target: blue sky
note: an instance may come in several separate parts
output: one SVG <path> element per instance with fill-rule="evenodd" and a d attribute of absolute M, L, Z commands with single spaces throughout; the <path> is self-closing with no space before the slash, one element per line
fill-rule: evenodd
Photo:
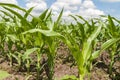
<path fill-rule="evenodd" d="M 115 17 L 120 18 L 120 9 L 119 11 L 120 5 L 120 0 L 0 0 L 0 2 L 10 2 L 10 1 L 25 8 L 29 8 L 33 6 L 36 6 L 34 10 L 33 9 L 33 14 L 38 14 L 48 8 L 51 8 L 55 14 L 58 14 L 62 8 L 63 7 L 65 8 L 64 13 L 65 17 L 66 16 L 69 14 L 79 14 L 85 17 L 90 17 L 90 16 L 94 17 L 95 15 L 95 17 L 99 15 L 105 15 L 109 14 Z"/>
<path fill-rule="evenodd" d="M 105 2 L 98 0 L 93 0 L 94 4 L 96 5 L 98 9 L 102 10 L 107 14 L 111 14 L 112 16 L 119 17 L 120 19 L 120 8 L 119 10 L 120 6 L 120 1 L 116 2 Z"/>

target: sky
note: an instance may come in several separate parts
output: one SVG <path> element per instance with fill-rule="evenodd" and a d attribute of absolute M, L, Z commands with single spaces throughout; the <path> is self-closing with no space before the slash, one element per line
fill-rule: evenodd
<path fill-rule="evenodd" d="M 119 11 L 120 5 L 120 0 L 0 0 L 0 2 L 12 3 L 18 5 L 27 9 L 28 9 L 34 6 L 34 10 L 32 12 L 33 15 L 38 15 L 46 9 L 48 8 L 52 9 L 53 13 L 57 15 L 59 14 L 63 7 L 64 7 L 64 12 L 63 16 L 67 16 L 71 14 L 80 15 L 86 18 L 91 17 L 98 17 L 100 15 L 106 15 L 111 14 L 109 15 L 113 16 L 117 18 L 120 18 L 120 9 Z"/>

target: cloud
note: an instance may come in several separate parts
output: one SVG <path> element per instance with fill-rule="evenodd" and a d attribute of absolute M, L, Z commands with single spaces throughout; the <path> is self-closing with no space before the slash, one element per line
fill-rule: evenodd
<path fill-rule="evenodd" d="M 101 0 L 99 1 L 110 2 L 120 2 L 120 0 Z"/>
<path fill-rule="evenodd" d="M 99 17 L 97 16 L 102 15 L 106 14 L 102 11 L 96 8 L 96 7 L 92 0 L 84 0 L 81 6 L 80 5 L 79 14 L 80 15 L 87 18 L 88 17 Z"/>
<path fill-rule="evenodd" d="M 92 1 L 93 0 L 84 0 L 81 6 L 82 7 L 87 8 L 85 9 L 90 8 L 96 8 L 96 7 Z"/>
<path fill-rule="evenodd" d="M 0 2 L 5 3 L 7 3 L 18 4 L 17 0 L 0 0 Z"/>
<path fill-rule="evenodd" d="M 51 5 L 51 9 L 56 12 L 60 12 L 63 7 L 64 7 L 64 10 L 67 11 L 66 14 L 67 12 L 70 13 L 74 11 L 77 11 L 78 10 L 81 3 L 81 0 L 58 0 Z"/>
<path fill-rule="evenodd" d="M 27 0 L 26 3 L 26 8 L 28 9 L 32 7 L 34 7 L 33 12 L 32 10 L 32 14 L 37 16 L 38 15 L 42 12 L 47 9 L 47 5 L 45 1 L 43 0 Z"/>
<path fill-rule="evenodd" d="M 0 0 L 1 3 L 9 3 L 18 5 L 18 4 L 17 0 Z M 0 6 L 0 10 L 2 10 L 6 11 L 8 10 L 6 10 Z M 4 15 L 1 11 L 0 14 Z M 14 10 L 16 9 L 10 8 Z M 18 11 L 18 10 L 17 9 L 17 11 Z M 10 11 L 8 11 L 8 12 L 9 12 Z M 20 12 L 20 11 L 19 10 L 19 12 Z"/>
<path fill-rule="evenodd" d="M 86 10 L 82 9 L 79 11 L 79 15 L 84 16 L 82 17 L 89 18 L 98 17 L 100 15 L 104 15 L 104 12 L 97 9 L 90 8 L 86 9 L 84 9 Z"/>
<path fill-rule="evenodd" d="M 81 0 L 58 0 L 52 4 L 51 8 L 53 9 L 53 13 L 58 14 L 59 14 L 60 10 L 64 7 L 64 12 L 63 16 L 66 18 L 69 14 L 77 14 L 87 18 L 90 17 L 98 17 L 100 15 L 106 14 L 104 12 L 98 9 L 97 8 L 93 2 L 92 0 L 83 0 L 85 1 Z"/>
<path fill-rule="evenodd" d="M 80 15 L 84 17 L 97 17 L 97 16 L 105 14 L 104 12 L 98 9 L 97 8 L 93 2 L 92 0 L 56 0 L 51 6 L 50 8 L 53 10 L 53 15 L 54 13 L 57 17 L 64 6 L 64 13 L 63 15 L 66 19 L 68 15 L 72 14 L 76 14 Z M 46 0 L 24 0 L 26 1 L 26 5 L 25 3 L 26 7 L 24 8 L 28 9 L 32 7 L 34 7 L 33 12 L 32 10 L 32 14 L 37 16 L 40 15 L 41 12 L 45 11 L 48 7 L 47 8 L 47 4 Z M 18 4 L 17 0 L 0 0 L 0 2 L 5 2 L 9 3 Z M 113 0 L 116 1 L 118 0 Z"/>

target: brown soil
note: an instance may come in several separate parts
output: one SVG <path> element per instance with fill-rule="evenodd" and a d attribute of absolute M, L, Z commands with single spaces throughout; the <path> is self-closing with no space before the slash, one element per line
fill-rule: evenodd
<path fill-rule="evenodd" d="M 63 45 L 61 45 L 59 49 L 58 47 L 57 54 L 55 63 L 55 67 L 54 69 L 55 73 L 54 74 L 54 78 L 57 78 L 55 79 L 60 80 L 60 78 L 66 75 L 76 75 L 74 76 L 78 77 L 78 70 L 76 64 L 75 66 L 75 62 L 73 58 L 69 53 L 70 53 L 68 49 Z M 120 80 L 120 61 L 116 61 L 113 67 L 113 76 L 111 77 L 112 76 L 108 74 L 109 62 L 110 62 L 109 55 L 105 52 L 103 53 L 102 53 L 100 57 L 94 61 L 93 65 L 94 65 L 92 71 L 91 72 L 91 76 L 90 80 Z M 12 67 L 9 65 L 9 61 L 4 58 L 1 55 L 0 58 L 0 70 L 4 70 L 10 73 L 11 75 L 11 76 L 3 80 L 25 80 L 29 75 L 27 77 L 27 73 L 26 70 L 18 70 L 15 65 L 17 64 L 14 63 Z M 30 73 L 31 75 L 29 79 L 27 80 L 36 80 L 36 73 L 34 68 L 34 64 L 32 69 L 31 67 L 31 71 Z M 47 79 L 45 71 L 43 70 L 42 74 L 40 75 L 42 76 L 41 80 L 50 80 L 48 79 Z M 89 80 L 87 76 L 85 79 L 85 80 Z M 94 64 L 97 62 L 98 62 L 95 66 Z"/>

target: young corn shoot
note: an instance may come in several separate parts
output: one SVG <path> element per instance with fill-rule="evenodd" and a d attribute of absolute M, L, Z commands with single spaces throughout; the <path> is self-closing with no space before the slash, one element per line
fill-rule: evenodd
<path fill-rule="evenodd" d="M 106 34 L 104 34 L 107 39 L 112 38 L 110 39 L 115 39 L 120 38 L 120 31 L 118 31 L 119 27 L 119 26 L 116 25 L 118 21 L 119 24 L 119 21 L 118 20 L 114 18 L 109 15 L 108 14 L 107 22 L 109 23 L 104 23 L 104 27 L 106 30 Z M 110 48 L 108 48 L 108 49 L 112 48 L 111 49 L 109 52 L 111 61 L 110 62 L 109 70 L 109 74 L 112 75 L 112 68 L 114 64 L 115 60 L 115 56 L 117 52 L 116 53 L 117 49 L 117 45 L 118 46 L 117 42 L 113 44 L 113 46 L 112 44 Z M 120 41 L 120 40 L 119 39 L 119 41 Z"/>
<path fill-rule="evenodd" d="M 79 25 L 76 27 L 79 27 L 81 36 L 78 37 L 81 37 L 81 41 L 80 42 L 82 41 L 82 43 L 80 43 L 80 45 L 77 44 L 75 39 L 72 39 L 76 37 L 72 32 L 65 37 L 67 37 L 66 42 L 66 43 L 70 49 L 72 54 L 76 61 L 78 67 L 79 73 L 79 78 L 80 76 L 79 80 L 83 80 L 85 76 L 89 73 L 92 67 L 92 63 L 94 59 L 98 57 L 102 51 L 103 51 L 109 47 L 113 44 L 117 42 L 120 38 L 115 39 L 111 39 L 107 41 L 101 46 L 100 50 L 94 51 L 94 49 L 96 41 L 97 38 L 100 33 L 103 26 L 103 24 L 101 20 L 97 21 L 99 22 L 99 25 L 97 26 L 94 25 L 94 23 L 93 21 L 91 26 L 85 19 L 84 20 L 81 16 L 77 16 L 84 21 L 86 22 L 83 24 L 77 21 L 77 25 Z M 92 28 L 92 29 L 89 28 L 93 27 Z"/>
<path fill-rule="evenodd" d="M 12 66 L 12 62 L 13 56 L 17 61 L 19 66 L 25 65 L 29 74 L 30 71 L 31 59 L 30 55 L 35 52 L 37 53 L 37 62 L 36 66 L 37 70 L 37 79 L 39 80 L 40 73 L 41 67 L 40 63 L 42 51 L 44 50 L 45 46 L 47 46 L 46 53 L 48 57 L 47 63 L 48 69 L 47 75 L 49 79 L 50 80 L 54 79 L 53 78 L 54 72 L 54 61 L 56 56 L 56 52 L 57 44 L 58 44 L 57 39 L 62 41 L 66 43 L 70 50 L 77 64 L 79 72 L 79 79 L 77 80 L 83 80 L 86 75 L 91 72 L 92 64 L 93 60 L 97 58 L 100 54 L 100 53 L 111 46 L 112 50 L 110 54 L 111 61 L 109 71 L 111 75 L 112 71 L 112 67 L 114 63 L 114 57 L 118 48 L 117 42 L 120 41 L 120 33 L 118 29 L 118 28 L 113 21 L 113 18 L 116 22 L 120 23 L 120 21 L 110 16 L 109 15 L 107 20 L 105 20 L 109 23 L 103 23 L 103 21 L 98 19 L 95 23 L 93 18 L 90 23 L 89 22 L 80 16 L 77 15 L 77 18 L 73 16 L 70 16 L 75 19 L 76 23 L 77 24 L 66 25 L 62 25 L 60 22 L 63 12 L 63 8 L 59 15 L 56 21 L 54 22 L 53 23 L 52 16 L 52 10 L 46 10 L 38 17 L 34 17 L 34 16 L 30 14 L 34 7 L 31 8 L 27 10 L 13 4 L 4 3 L 0 3 L 0 6 L 4 8 L 7 11 L 1 10 L 0 11 L 6 16 L 10 18 L 7 18 L 1 15 L 0 16 L 3 19 L 0 24 L 0 44 L 1 42 L 0 48 L 3 49 L 4 43 L 5 42 L 7 42 L 9 49 L 8 53 L 7 54 L 9 58 L 11 63 L 10 63 Z M 103 29 L 104 26 L 104 32 L 108 33 L 107 36 L 102 44 L 101 43 L 100 49 L 96 50 L 95 50 L 97 42 L 99 42 L 98 35 L 99 37 Z M 11 50 L 11 44 L 15 44 L 18 50 L 17 53 L 12 51 Z M 22 15 L 15 10 L 13 9 L 16 9 L 24 12 L 26 14 Z M 27 19 L 29 15 L 30 16 L 32 17 L 31 21 Z M 21 50 L 25 51 L 22 55 L 20 52 Z M 60 32 L 64 35 L 62 35 L 56 31 Z M 78 21 L 80 20 L 84 21 L 82 22 Z M 104 36 L 104 35 L 105 34 L 101 35 Z"/>

